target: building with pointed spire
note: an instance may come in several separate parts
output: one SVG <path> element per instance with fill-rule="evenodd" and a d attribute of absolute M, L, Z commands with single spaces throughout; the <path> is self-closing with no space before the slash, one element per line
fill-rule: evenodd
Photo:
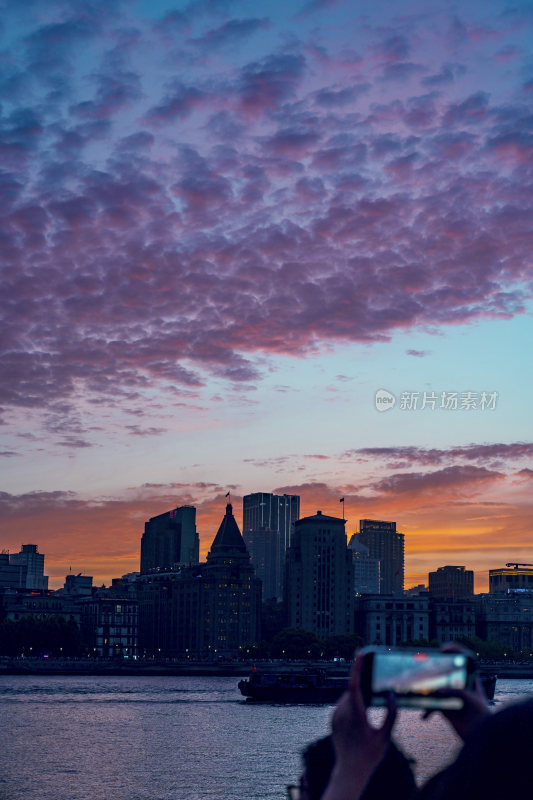
<path fill-rule="evenodd" d="M 226 512 L 208 554 L 206 563 L 203 567 L 204 621 L 204 648 L 219 655 L 236 655 L 241 647 L 256 642 L 259 637 L 259 632 L 261 601 L 261 581 L 256 577 L 246 545 L 233 515 L 232 505 L 227 503 Z"/>
<path fill-rule="evenodd" d="M 159 569 L 141 574 L 138 579 L 139 615 L 139 651 L 148 655 L 197 658 L 220 658 L 237 656 L 241 647 L 257 642 L 260 632 L 261 584 L 250 561 L 250 556 L 232 512 L 232 507 L 229 503 L 205 563 L 169 569 Z"/>

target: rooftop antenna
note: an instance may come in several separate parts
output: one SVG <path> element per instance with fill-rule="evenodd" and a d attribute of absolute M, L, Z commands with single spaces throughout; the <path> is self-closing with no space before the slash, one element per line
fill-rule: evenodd
<path fill-rule="evenodd" d="M 342 503 L 342 508 L 343 520 L 346 521 L 345 514 L 345 499 L 344 497 L 340 499 L 339 502 Z"/>

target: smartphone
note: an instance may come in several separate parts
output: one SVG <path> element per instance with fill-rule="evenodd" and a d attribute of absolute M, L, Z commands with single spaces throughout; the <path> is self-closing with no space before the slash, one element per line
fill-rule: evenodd
<path fill-rule="evenodd" d="M 386 705 L 387 695 L 393 691 L 398 706 L 425 709 L 462 709 L 463 699 L 454 697 L 440 697 L 434 692 L 444 689 L 473 689 L 476 665 L 474 659 L 467 653 L 452 653 L 429 649 L 418 649 L 374 647 L 364 649 L 361 682 L 362 693 L 367 705 L 378 706 Z"/>

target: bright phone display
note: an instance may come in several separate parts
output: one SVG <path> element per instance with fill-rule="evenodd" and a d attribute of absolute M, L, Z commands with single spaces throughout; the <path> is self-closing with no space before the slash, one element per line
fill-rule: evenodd
<path fill-rule="evenodd" d="M 369 648 L 364 654 L 362 681 L 363 694 L 370 705 L 385 705 L 387 696 L 391 691 L 396 695 L 397 705 L 405 707 L 455 709 L 462 708 L 463 704 L 461 698 L 434 696 L 436 691 L 446 689 L 467 689 L 473 687 L 474 662 L 466 653 L 444 653 L 440 651 L 378 648 Z"/>

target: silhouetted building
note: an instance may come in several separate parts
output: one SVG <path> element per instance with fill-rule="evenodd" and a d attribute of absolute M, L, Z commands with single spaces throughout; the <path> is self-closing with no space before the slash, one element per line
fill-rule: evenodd
<path fill-rule="evenodd" d="M 429 616 L 430 600 L 429 596 L 408 597 L 400 596 L 370 595 L 363 595 L 356 599 L 356 632 L 363 637 L 365 643 L 372 644 L 393 646 L 422 639 L 429 640 Z"/>
<path fill-rule="evenodd" d="M 176 656 L 180 654 L 183 646 L 184 653 L 190 644 L 184 641 L 179 628 L 186 626 L 198 632 L 200 625 L 200 610 L 199 605 L 201 598 L 198 587 L 187 586 L 189 596 L 196 590 L 196 604 L 185 611 L 178 607 L 178 590 L 177 583 L 181 578 L 182 572 L 189 573 L 187 568 L 173 570 L 169 569 L 140 574 L 136 585 L 139 608 L 138 612 L 139 636 L 139 655 L 153 655 Z"/>
<path fill-rule="evenodd" d="M 404 534 L 396 532 L 396 523 L 392 522 L 364 519 L 360 523 L 360 531 L 357 539 L 368 548 L 370 557 L 380 560 L 380 593 L 397 595 L 403 593 L 404 583 Z"/>
<path fill-rule="evenodd" d="M 110 658 L 115 657 L 122 658 L 135 656 L 137 652 L 138 620 L 138 603 L 136 599 L 125 597 L 113 597 L 107 596 L 107 590 L 103 589 L 95 596 L 78 600 L 81 617 L 81 629 L 83 638 L 90 655 L 97 657 Z"/>
<path fill-rule="evenodd" d="M 358 540 L 357 536 L 353 534 L 348 545 L 352 553 L 354 577 L 354 594 L 378 594 L 380 591 L 380 561 L 370 556 L 368 547 Z"/>
<path fill-rule="evenodd" d="M 72 620 L 78 623 L 80 618 L 78 606 L 72 598 L 63 596 L 56 592 L 49 590 L 38 590 L 3 588 L 0 592 L 0 614 L 14 621 L 30 616 L 40 619 L 59 616 L 67 620 Z"/>
<path fill-rule="evenodd" d="M 404 591 L 404 594 L 408 596 L 417 596 L 421 594 L 428 595 L 428 587 L 423 584 L 418 584 Z"/>
<path fill-rule="evenodd" d="M 474 593 L 474 572 L 471 570 L 466 570 L 464 566 L 443 566 L 428 574 L 428 586 L 429 592 L 432 597 L 442 599 L 453 598 L 458 599 L 472 597 Z"/>
<path fill-rule="evenodd" d="M 141 574 L 137 583 L 139 602 L 139 650 L 150 655 L 192 657 L 232 657 L 238 655 L 241 647 L 257 642 L 260 634 L 261 584 L 250 561 L 250 557 L 232 512 L 232 507 L 229 503 L 205 563 L 173 570 L 163 570 Z"/>
<path fill-rule="evenodd" d="M 258 492 L 243 496 L 243 535 L 248 547 L 251 547 L 249 534 L 259 531 L 271 531 L 273 540 L 269 552 L 277 547 L 277 533 L 279 533 L 279 549 L 278 563 L 275 569 L 270 557 L 268 559 L 270 566 L 265 582 L 270 588 L 275 581 L 276 588 L 274 594 L 263 594 L 266 599 L 273 597 L 281 598 L 283 594 L 283 586 L 286 552 L 290 543 L 295 521 L 299 519 L 300 513 L 300 497 L 296 495 L 277 495 L 270 493 Z M 251 549 L 253 563 L 259 570 L 259 565 L 254 560 L 254 556 Z M 267 537 L 265 537 L 265 552 L 267 545 Z"/>
<path fill-rule="evenodd" d="M 25 588 L 26 584 L 27 566 L 24 564 L 18 564 L 10 563 L 10 558 L 8 552 L 0 553 L 0 587 L 7 588 Z"/>
<path fill-rule="evenodd" d="M 429 638 L 437 640 L 441 643 L 454 641 L 461 637 L 471 637 L 476 635 L 476 605 L 473 597 L 469 599 L 440 600 L 436 598 L 432 600 L 431 605 Z"/>
<path fill-rule="evenodd" d="M 489 570 L 489 590 L 490 594 L 508 591 L 508 589 L 526 589 L 533 592 L 533 565 L 528 564 L 512 563 L 503 568 Z"/>
<path fill-rule="evenodd" d="M 244 541 L 232 512 L 232 507 L 229 503 L 222 521 L 207 557 L 206 563 L 203 567 L 203 585 L 205 609 L 204 626 L 204 649 L 215 650 L 220 654 L 235 655 L 242 646 L 256 642 L 260 632 L 261 582 L 256 576 Z"/>
<path fill-rule="evenodd" d="M 70 574 L 66 576 L 64 586 L 59 592 L 64 595 L 68 595 L 72 597 L 84 597 L 91 596 L 93 592 L 93 576 L 85 576 L 80 573 L 78 574 Z"/>
<path fill-rule="evenodd" d="M 141 556 L 140 569 L 142 574 L 158 569 L 165 569 L 172 568 L 178 564 L 187 564 L 198 563 L 199 557 L 199 539 L 195 524 L 196 510 L 193 506 L 183 506 L 154 517 L 145 523 L 145 529 L 141 542 Z"/>
<path fill-rule="evenodd" d="M 352 552 L 347 546 L 344 519 L 324 515 L 318 510 L 317 514 L 296 521 L 292 542 L 287 552 L 285 594 L 289 626 L 310 631 L 321 637 L 353 633 L 353 605 L 354 601 Z"/>
<path fill-rule="evenodd" d="M 14 554 L 10 554 L 9 559 L 10 564 L 17 566 L 26 567 L 25 584 L 24 588 L 31 590 L 42 591 L 48 590 L 48 576 L 44 576 L 44 563 L 45 555 L 39 553 L 37 545 L 31 544 L 22 545 L 21 552 Z"/>
<path fill-rule="evenodd" d="M 533 592 L 518 588 L 514 590 L 510 590 L 505 594 L 495 594 L 487 593 L 476 595 L 475 600 L 477 607 L 477 636 L 486 641 L 498 641 L 511 651 L 525 650 L 529 653 L 533 651 Z"/>
<path fill-rule="evenodd" d="M 250 555 L 252 564 L 255 568 L 257 576 L 262 581 L 262 597 L 264 601 L 271 599 L 282 599 L 281 588 L 280 530 L 274 531 L 268 528 L 256 530 L 243 532 L 243 538 Z"/>

